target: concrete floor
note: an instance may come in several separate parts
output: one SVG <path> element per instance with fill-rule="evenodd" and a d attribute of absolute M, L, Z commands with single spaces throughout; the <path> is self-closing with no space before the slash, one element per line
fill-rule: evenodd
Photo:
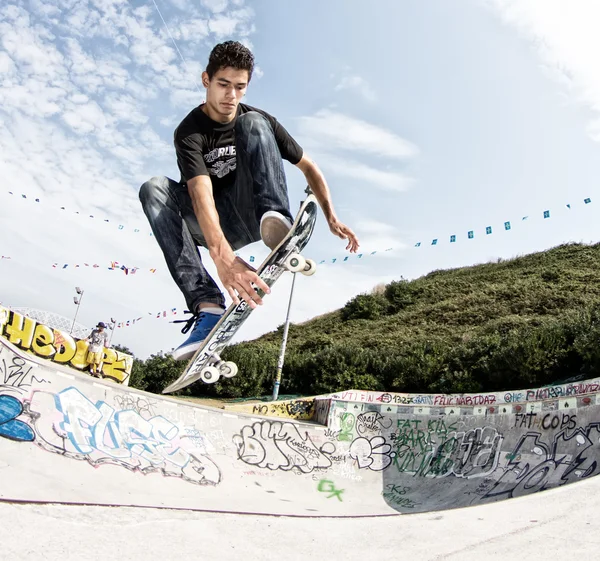
<path fill-rule="evenodd" d="M 600 540 L 597 519 L 600 508 L 600 478 L 594 477 L 586 481 L 524 497 L 481 506 L 430 513 L 366 518 L 303 518 L 206 513 L 138 508 L 0 504 L 0 559 L 13 560 L 40 559 L 47 561 L 124 559 L 128 561 L 185 559 L 252 560 L 341 559 L 345 560 L 396 559 L 416 561 L 521 559 L 536 560 L 595 560 L 599 557 Z"/>

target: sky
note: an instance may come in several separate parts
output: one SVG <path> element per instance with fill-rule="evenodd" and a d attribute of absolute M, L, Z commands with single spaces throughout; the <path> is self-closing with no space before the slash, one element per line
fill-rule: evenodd
<path fill-rule="evenodd" d="M 84 290 L 77 321 L 91 327 L 101 320 L 131 323 L 114 331 L 113 344 L 125 345 L 141 358 L 178 346 L 185 337 L 173 320 L 182 318 L 186 303 L 171 278 L 139 204 L 138 187 L 150 177 L 164 175 L 179 179 L 172 140 L 174 127 L 204 98 L 200 78 L 213 45 L 224 40 L 241 40 L 254 51 L 257 65 L 245 101 L 274 115 L 325 172 L 338 216 L 360 236 L 362 258 L 345 253 L 345 243 L 330 234 L 322 214 L 305 254 L 320 263 L 313 277 L 297 276 L 290 318 L 296 324 L 343 306 L 351 297 L 393 280 L 417 278 L 432 271 L 512 258 L 570 242 L 600 242 L 598 179 L 600 175 L 600 38 L 595 23 L 600 19 L 600 3 L 592 0 L 380 0 L 372 10 L 357 0 L 285 2 L 266 0 L 4 0 L 0 16 L 0 255 L 0 291 L 2 305 L 33 308 L 74 317 L 75 286 Z M 238 334 L 237 340 L 251 339 L 284 324 L 292 276 L 285 275 Z M 306 183 L 301 171 L 285 163 L 292 210 L 301 202 Z M 240 250 L 240 256 L 258 263 L 268 254 L 259 242 Z M 113 261 L 137 270 L 135 275 L 108 269 Z M 206 266 L 214 275 L 214 267 L 203 251 Z"/>

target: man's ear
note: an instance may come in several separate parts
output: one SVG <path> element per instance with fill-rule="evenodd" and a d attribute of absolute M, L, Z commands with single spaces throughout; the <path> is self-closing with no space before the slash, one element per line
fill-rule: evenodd
<path fill-rule="evenodd" d="M 203 71 L 201 77 L 202 79 L 202 83 L 205 88 L 208 88 L 210 80 L 209 77 L 208 73 L 205 71 Z"/>

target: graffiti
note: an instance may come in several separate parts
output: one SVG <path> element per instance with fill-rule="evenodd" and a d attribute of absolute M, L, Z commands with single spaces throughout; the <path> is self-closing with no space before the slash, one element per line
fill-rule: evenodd
<path fill-rule="evenodd" d="M 340 414 L 340 430 L 337 439 L 340 441 L 345 441 L 350 442 L 354 437 L 353 433 L 353 429 L 355 424 L 355 416 L 351 413 L 344 412 Z"/>
<path fill-rule="evenodd" d="M 252 414 L 265 415 L 270 415 L 290 418 L 307 420 L 312 418 L 314 414 L 314 399 L 306 399 L 304 400 L 296 400 L 284 402 L 275 402 L 268 404 L 254 404 L 252 407 Z"/>
<path fill-rule="evenodd" d="M 494 471 L 498 464 L 503 438 L 494 427 L 476 428 L 464 433 L 459 433 L 445 441 L 439 448 L 432 461 L 432 472 L 439 476 L 446 476 L 451 474 L 463 478 L 473 478 L 484 477 Z"/>
<path fill-rule="evenodd" d="M 343 462 L 335 463 L 327 471 L 328 475 L 334 475 L 337 477 L 341 477 L 349 480 L 358 482 L 362 481 L 363 477 L 355 472 L 354 466 L 348 463 L 344 460 Z M 332 457 L 332 461 L 336 460 Z"/>
<path fill-rule="evenodd" d="M 337 497 L 340 502 L 343 502 L 341 496 L 344 491 L 343 489 L 336 489 L 333 481 L 322 479 L 319 483 L 317 488 L 318 492 L 325 493 L 331 493 L 326 498 L 330 498 Z"/>
<path fill-rule="evenodd" d="M 73 386 L 56 394 L 40 391 L 33 392 L 28 412 L 33 421 L 32 425 L 37 435 L 36 443 L 45 449 L 75 459 L 88 461 L 91 465 L 114 464 L 145 474 L 159 472 L 166 476 L 178 477 L 192 483 L 203 485 L 215 485 L 220 482 L 221 476 L 219 469 L 207 455 L 203 444 L 194 434 L 193 441 L 185 434 L 181 434 L 177 426 L 161 416 L 145 418 L 132 408 L 117 411 L 104 402 L 93 403 Z M 42 413 L 54 410 L 58 413 L 54 423 L 38 423 Z"/>
<path fill-rule="evenodd" d="M 526 395 L 526 401 L 535 401 L 551 399 L 555 399 L 561 397 L 567 397 L 590 393 L 595 393 L 600 391 L 600 383 L 594 382 L 589 383 L 583 382 L 581 383 L 573 384 L 569 384 L 565 386 L 556 386 L 541 388 L 534 390 L 527 390 Z"/>
<path fill-rule="evenodd" d="M 504 399 L 505 403 L 511 403 L 520 402 L 525 400 L 525 395 L 521 392 L 508 392 L 504 395 Z"/>
<path fill-rule="evenodd" d="M 384 393 L 374 399 L 384 404 L 418 405 L 433 405 L 433 400 L 432 396 L 428 395 L 395 394 Z M 372 401 L 370 398 L 366 401 Z"/>
<path fill-rule="evenodd" d="M 382 436 L 376 436 L 369 440 L 364 437 L 359 437 L 352 442 L 349 452 L 352 459 L 356 460 L 360 469 L 368 468 L 374 471 L 381 471 L 387 468 L 391 463 L 395 453 L 391 453 L 391 445 L 387 444 Z"/>
<path fill-rule="evenodd" d="M 382 430 L 391 428 L 393 420 L 386 418 L 378 412 L 367 412 L 360 414 L 357 418 L 356 427 L 358 434 L 363 435 L 370 433 L 379 434 Z"/>
<path fill-rule="evenodd" d="M 55 330 L 28 317 L 4 308 L 0 308 L 0 312 L 3 319 L 0 323 L 0 334 L 6 337 L 8 341 L 23 350 L 57 363 L 67 364 L 80 370 L 87 368 L 86 359 L 88 345 L 87 341 L 74 339 L 71 335 L 63 331 Z M 128 379 L 132 369 L 133 359 L 130 355 L 111 349 L 104 349 L 103 365 L 102 369 L 103 375 L 119 382 L 123 382 Z"/>
<path fill-rule="evenodd" d="M 315 411 L 313 420 L 317 423 L 323 425 L 327 425 L 328 421 L 329 413 L 331 405 L 331 399 L 321 399 L 315 398 Z"/>
<path fill-rule="evenodd" d="M 540 428 L 544 430 L 565 429 L 575 429 L 577 425 L 577 416 L 574 414 L 567 414 L 547 413 L 542 417 L 536 412 L 532 411 L 528 413 L 515 413 L 514 428 L 525 429 Z"/>
<path fill-rule="evenodd" d="M 344 401 L 361 402 L 366 402 L 373 403 L 376 401 L 382 401 L 373 392 L 355 391 L 344 391 L 339 394 L 335 394 L 331 397 Z M 388 393 L 383 395 L 389 395 Z"/>
<path fill-rule="evenodd" d="M 428 477 L 445 477 L 452 475 L 462 478 L 471 478 L 482 477 L 494 471 L 498 463 L 503 437 L 492 427 L 476 428 L 466 432 L 456 433 L 442 441 L 439 445 L 433 440 L 435 433 L 420 431 L 415 439 L 410 440 L 400 439 L 396 436 L 395 446 L 396 454 L 392 461 L 399 472 Z M 440 430 L 441 435 L 446 434 Z"/>
<path fill-rule="evenodd" d="M 2 350 L 7 348 L 3 345 L 0 349 L 0 389 L 4 393 L 12 393 L 19 394 L 27 392 L 33 383 L 50 383 L 42 378 L 38 378 L 33 374 L 36 366 L 30 365 L 22 358 L 12 354 L 9 361 L 3 356 Z"/>
<path fill-rule="evenodd" d="M 541 427 L 545 430 L 556 429 L 564 430 L 565 429 L 574 430 L 577 425 L 577 415 L 565 414 L 553 414 L 549 413 L 544 416 L 541 423 Z"/>
<path fill-rule="evenodd" d="M 514 497 L 548 488 L 550 478 L 556 479 L 559 474 L 562 485 L 588 477 L 596 472 L 597 466 L 596 459 L 600 453 L 600 423 L 594 422 L 583 428 L 572 429 L 567 428 L 556 433 L 551 443 L 544 441 L 540 432 L 529 432 L 521 437 L 512 453 L 506 455 L 507 462 L 503 473 L 484 498 L 504 496 Z"/>
<path fill-rule="evenodd" d="M 489 405 L 496 404 L 496 394 L 489 394 L 487 395 L 474 395 L 460 396 L 436 395 L 433 400 L 433 405 L 444 406 L 466 406 Z"/>
<path fill-rule="evenodd" d="M 20 441 L 33 441 L 35 438 L 34 432 L 28 424 L 16 418 L 23 413 L 23 404 L 16 398 L 9 395 L 0 395 L 0 436 L 11 440 Z"/>
<path fill-rule="evenodd" d="M 410 490 L 410 488 L 390 483 L 385 485 L 385 489 L 382 493 L 383 498 L 388 502 L 393 504 L 394 507 L 409 508 L 411 509 L 421 504 L 405 496 Z"/>
<path fill-rule="evenodd" d="M 114 396 L 114 402 L 118 409 L 131 409 L 143 416 L 154 416 L 154 409 L 155 403 L 151 402 L 148 398 L 137 396 L 134 394 L 120 394 Z"/>
<path fill-rule="evenodd" d="M 287 422 L 261 421 L 243 427 L 241 433 L 234 435 L 233 442 L 237 449 L 238 459 L 249 465 L 272 470 L 290 471 L 295 470 L 299 473 L 309 473 L 318 468 L 329 468 L 332 464 L 330 457 L 335 451 L 334 443 L 326 442 L 319 448 L 312 440 L 307 431 L 301 436 L 297 426 Z"/>
<path fill-rule="evenodd" d="M 526 414 L 516 413 L 515 417 L 514 426 L 516 428 L 523 428 L 530 429 L 535 426 L 539 423 L 538 414 L 535 412 L 524 413 Z"/>

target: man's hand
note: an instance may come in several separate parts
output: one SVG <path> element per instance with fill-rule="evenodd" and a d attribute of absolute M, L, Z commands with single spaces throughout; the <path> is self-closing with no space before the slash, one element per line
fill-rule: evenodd
<path fill-rule="evenodd" d="M 327 220 L 330 229 L 333 234 L 342 239 L 347 239 L 348 243 L 346 249 L 353 253 L 357 252 L 359 245 L 358 239 L 352 230 L 337 219 L 333 206 L 328 186 L 324 176 L 313 160 L 304 153 L 301 159 L 296 165 L 304 174 L 309 185 L 318 201 Z"/>
<path fill-rule="evenodd" d="M 348 250 L 352 253 L 356 253 L 359 246 L 359 242 L 357 237 L 351 229 L 336 218 L 332 218 L 329 222 L 329 227 L 331 232 L 338 237 L 342 239 L 347 239 L 348 241 L 346 248 Z"/>
<path fill-rule="evenodd" d="M 266 294 L 271 293 L 268 285 L 247 265 L 240 259 L 234 257 L 233 259 L 215 259 L 215 263 L 219 277 L 225 288 L 236 305 L 240 303 L 238 295 L 253 309 L 258 305 L 262 305 L 263 301 L 252 284 L 253 283 Z"/>

